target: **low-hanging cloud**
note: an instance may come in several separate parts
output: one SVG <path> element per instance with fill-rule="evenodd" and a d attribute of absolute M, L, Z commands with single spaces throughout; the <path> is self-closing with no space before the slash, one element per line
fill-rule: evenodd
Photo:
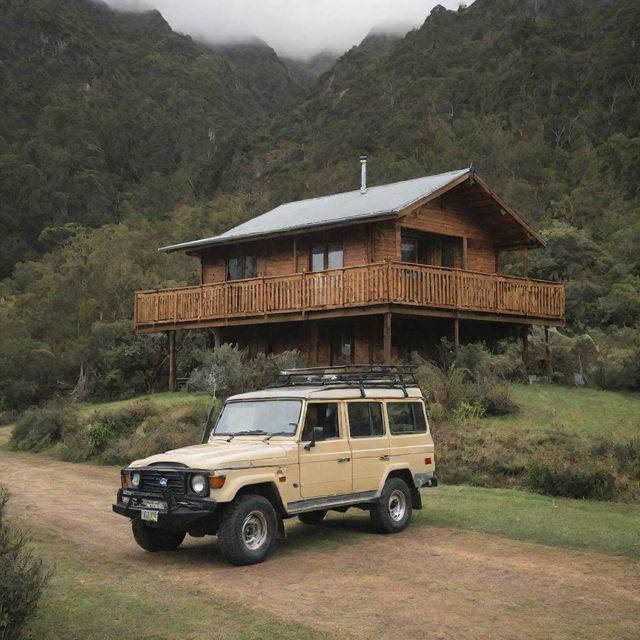
<path fill-rule="evenodd" d="M 433 7 L 438 4 L 454 10 L 461 4 L 460 0 L 105 0 L 114 8 L 137 11 L 153 8 L 158 9 L 173 29 L 213 44 L 226 44 L 261 39 L 275 49 L 280 55 L 304 59 L 326 50 L 340 53 L 357 44 L 373 29 L 380 25 L 389 25 L 389 29 L 405 30 L 422 24 Z"/>

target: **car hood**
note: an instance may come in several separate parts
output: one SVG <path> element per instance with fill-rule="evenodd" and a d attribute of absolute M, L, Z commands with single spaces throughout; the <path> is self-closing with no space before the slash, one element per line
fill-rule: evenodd
<path fill-rule="evenodd" d="M 221 439 L 210 443 L 180 448 L 134 461 L 129 467 L 142 467 L 160 463 L 180 463 L 192 468 L 212 470 L 217 469 L 244 468 L 286 464 L 294 461 L 297 457 L 297 444 L 292 441 L 234 440 L 230 442 Z"/>

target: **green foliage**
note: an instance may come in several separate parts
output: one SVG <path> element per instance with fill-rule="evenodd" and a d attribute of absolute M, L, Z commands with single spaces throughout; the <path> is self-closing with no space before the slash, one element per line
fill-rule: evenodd
<path fill-rule="evenodd" d="M 36 407 L 26 410 L 20 417 L 13 429 L 10 442 L 12 447 L 19 450 L 41 451 L 51 447 L 61 440 L 65 431 L 76 428 L 77 417 L 72 409 L 66 406 L 52 406 Z"/>
<path fill-rule="evenodd" d="M 189 383 L 190 389 L 205 391 L 214 396 L 223 398 L 235 394 L 262 388 L 275 381 L 280 370 L 303 366 L 303 361 L 298 351 L 288 351 L 276 356 L 259 353 L 254 357 L 250 357 L 248 349 L 241 349 L 236 345 L 224 344 L 208 352 L 203 352 L 199 354 L 200 365 L 191 373 Z"/>
<path fill-rule="evenodd" d="M 28 547 L 28 540 L 25 535 L 12 528 L 6 521 L 6 508 L 8 500 L 8 494 L 4 488 L 0 487 L 0 574 L 2 578 L 0 582 L 0 637 L 4 640 L 18 640 L 23 637 L 21 632 L 26 621 L 34 615 L 43 589 L 51 575 L 51 571 Z"/>
<path fill-rule="evenodd" d="M 519 379 L 524 372 L 521 357 L 509 344 L 502 345 L 504 351 L 499 354 L 492 354 L 483 344 L 473 344 L 461 345 L 457 350 L 444 338 L 439 345 L 439 364 L 428 362 L 413 353 L 414 362 L 418 365 L 417 380 L 427 399 L 449 411 L 454 419 L 464 422 L 481 418 L 485 415 L 502 415 L 516 412 L 518 408 L 511 398 L 509 379 Z"/>

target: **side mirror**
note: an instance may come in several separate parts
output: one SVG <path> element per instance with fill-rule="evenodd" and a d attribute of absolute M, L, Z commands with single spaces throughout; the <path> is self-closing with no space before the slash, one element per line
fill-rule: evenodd
<path fill-rule="evenodd" d="M 304 445 L 304 449 L 309 452 L 311 448 L 315 446 L 316 441 L 324 440 L 324 431 L 322 427 L 314 427 L 311 441 Z"/>

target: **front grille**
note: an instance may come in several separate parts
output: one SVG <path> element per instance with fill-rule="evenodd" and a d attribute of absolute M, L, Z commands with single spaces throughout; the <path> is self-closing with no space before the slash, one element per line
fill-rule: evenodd
<path fill-rule="evenodd" d="M 162 495 L 162 489 L 164 489 L 160 483 L 162 478 L 166 478 L 168 482 L 166 488 L 170 489 L 174 497 L 183 497 L 186 493 L 186 474 L 178 472 L 160 471 L 150 471 L 144 470 L 142 474 L 140 490 L 146 492 Z"/>

